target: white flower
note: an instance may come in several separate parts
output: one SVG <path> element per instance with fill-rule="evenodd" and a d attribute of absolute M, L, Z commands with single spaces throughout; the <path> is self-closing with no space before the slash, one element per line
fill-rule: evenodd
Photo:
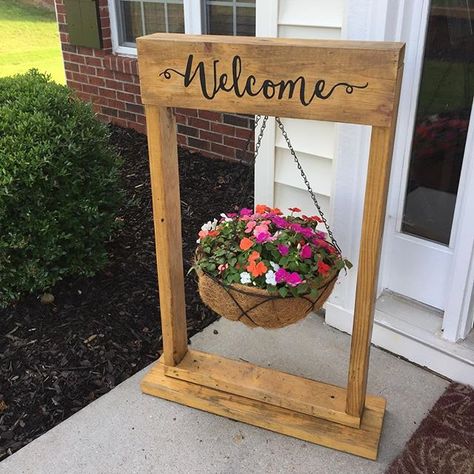
<path fill-rule="evenodd" d="M 210 221 L 202 225 L 201 230 L 209 231 L 214 230 L 217 226 L 218 222 L 216 218 L 212 222 Z"/>
<path fill-rule="evenodd" d="M 240 280 L 241 284 L 247 284 L 251 282 L 251 275 L 247 272 L 244 272 L 240 273 Z"/>
<path fill-rule="evenodd" d="M 276 263 L 271 261 L 270 264 L 273 269 L 275 272 L 279 270 L 280 268 L 280 266 Z"/>
<path fill-rule="evenodd" d="M 224 220 L 224 222 L 232 222 L 233 220 L 232 218 L 228 217 L 225 213 L 221 213 L 220 215 Z"/>
<path fill-rule="evenodd" d="M 276 285 L 275 272 L 272 270 L 268 270 L 266 274 L 265 275 L 265 280 L 267 285 L 277 286 Z"/>

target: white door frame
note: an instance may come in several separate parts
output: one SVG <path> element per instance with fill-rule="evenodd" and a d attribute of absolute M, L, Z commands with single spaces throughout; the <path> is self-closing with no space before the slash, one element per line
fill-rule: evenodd
<path fill-rule="evenodd" d="M 474 183 L 474 121 L 471 121 L 457 201 L 463 204 L 456 207 L 455 222 L 456 228 L 454 244 L 456 251 L 449 280 L 450 284 L 443 324 L 444 334 L 441 330 L 441 318 L 428 329 L 413 326 L 406 322 L 416 313 L 422 313 L 424 308 L 409 308 L 406 321 L 385 313 L 386 306 L 376 309 L 373 343 L 454 379 L 474 384 L 474 350 L 471 343 L 453 343 L 464 336 L 472 325 L 474 306 L 473 290 L 474 282 L 474 224 L 470 216 L 474 216 L 474 186 L 469 187 L 464 183 Z M 338 140 L 331 206 L 331 214 L 334 230 L 345 253 L 353 262 L 357 262 L 362 218 L 363 191 L 365 184 L 370 130 L 366 127 L 341 124 L 338 128 Z M 346 0 L 346 20 L 343 30 L 343 39 L 366 40 L 399 40 L 418 30 L 420 36 L 423 6 L 427 0 Z M 351 332 L 355 290 L 355 271 L 351 271 L 337 287 L 326 307 L 326 323 L 347 332 Z M 413 61 L 413 54 L 423 55 L 423 49 L 417 46 L 422 37 L 415 42 L 410 38 L 405 65 L 405 87 L 409 89 L 420 72 L 421 59 Z M 402 102 L 400 110 L 398 133 L 407 121 L 408 108 Z M 403 163 L 398 163 L 394 156 L 393 177 L 403 172 Z M 389 199 L 398 199 L 401 189 L 392 187 Z M 379 293 L 383 291 L 383 279 L 379 278 Z M 382 257 L 381 276 L 383 273 L 384 253 Z"/>

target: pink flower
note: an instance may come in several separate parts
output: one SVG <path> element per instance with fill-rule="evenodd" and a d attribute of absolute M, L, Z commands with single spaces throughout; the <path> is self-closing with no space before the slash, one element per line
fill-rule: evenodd
<path fill-rule="evenodd" d="M 285 245 L 281 244 L 278 244 L 277 246 L 279 253 L 283 256 L 284 256 L 288 255 L 289 249 L 289 247 Z"/>
<path fill-rule="evenodd" d="M 286 276 L 286 281 L 288 285 L 292 286 L 296 286 L 302 283 L 304 281 L 303 280 L 300 275 L 296 272 L 292 272 Z"/>
<path fill-rule="evenodd" d="M 283 217 L 277 216 L 271 216 L 271 219 L 276 226 L 281 229 L 287 228 L 288 227 L 288 223 Z"/>
<path fill-rule="evenodd" d="M 254 228 L 255 228 L 256 224 L 256 222 L 254 221 L 248 221 L 246 225 L 245 232 L 246 233 L 251 233 Z"/>
<path fill-rule="evenodd" d="M 256 239 L 257 243 L 261 243 L 271 241 L 276 239 L 267 231 L 263 231 L 265 232 L 260 232 L 257 236 L 256 234 Z"/>
<path fill-rule="evenodd" d="M 267 232 L 268 234 L 268 227 L 266 224 L 262 224 L 262 223 L 260 224 L 255 226 L 254 231 L 253 229 L 254 236 L 256 236 L 261 233 Z"/>
<path fill-rule="evenodd" d="M 249 216 L 253 214 L 253 212 L 252 210 L 247 208 L 244 208 L 240 210 L 240 216 Z"/>
<path fill-rule="evenodd" d="M 218 269 L 219 273 L 223 273 L 229 266 L 228 263 L 224 263 L 226 264 L 220 264 L 218 267 Z"/>
<path fill-rule="evenodd" d="M 275 279 L 277 283 L 285 282 L 287 277 L 288 273 L 285 269 L 281 268 L 279 269 L 278 269 L 275 275 Z"/>
<path fill-rule="evenodd" d="M 311 248 L 309 244 L 307 244 L 303 246 L 300 252 L 300 254 L 301 258 L 306 259 L 310 259 L 312 256 L 312 252 Z"/>

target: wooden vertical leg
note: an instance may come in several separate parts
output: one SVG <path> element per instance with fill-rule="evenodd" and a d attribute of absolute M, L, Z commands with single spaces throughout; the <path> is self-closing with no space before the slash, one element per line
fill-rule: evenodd
<path fill-rule="evenodd" d="M 175 366 L 181 361 L 187 351 L 187 337 L 183 269 L 181 221 L 178 163 L 175 119 L 171 108 L 152 106 L 146 106 L 147 128 L 151 181 L 156 250 L 161 315 L 164 351 L 163 360 L 166 365 Z"/>
<path fill-rule="evenodd" d="M 392 149 L 392 132 L 390 127 L 373 127 L 372 132 L 361 238 L 355 307 L 349 368 L 346 407 L 346 412 L 353 416 L 361 416 L 365 404 L 370 346 L 374 314 L 377 284 L 377 279 L 385 215 L 387 192 L 390 172 Z"/>

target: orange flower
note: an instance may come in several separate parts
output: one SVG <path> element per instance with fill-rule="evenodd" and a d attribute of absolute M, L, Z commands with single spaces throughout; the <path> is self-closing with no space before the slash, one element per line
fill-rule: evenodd
<path fill-rule="evenodd" d="M 278 208 L 274 208 L 270 210 L 272 211 L 271 212 L 277 215 L 281 215 L 283 214 L 281 210 Z"/>
<path fill-rule="evenodd" d="M 260 258 L 260 253 L 256 251 L 253 251 L 250 255 L 248 259 L 250 263 L 251 263 Z"/>
<path fill-rule="evenodd" d="M 258 204 L 255 209 L 257 214 L 262 214 L 270 211 L 270 208 L 268 206 L 260 204 Z"/>
<path fill-rule="evenodd" d="M 267 268 L 263 262 L 256 263 L 253 259 L 250 264 L 250 265 L 247 266 L 247 271 L 251 273 L 253 277 L 257 277 L 266 273 L 268 269 Z"/>
<path fill-rule="evenodd" d="M 248 238 L 247 237 L 243 237 L 240 243 L 240 249 L 245 251 L 252 247 L 254 244 L 254 242 Z"/>

